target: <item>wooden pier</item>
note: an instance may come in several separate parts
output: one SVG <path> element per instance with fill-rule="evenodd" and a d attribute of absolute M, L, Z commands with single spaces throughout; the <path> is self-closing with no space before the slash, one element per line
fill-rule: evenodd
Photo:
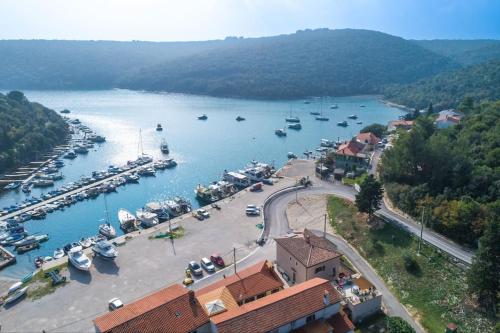
<path fill-rule="evenodd" d="M 16 261 L 16 257 L 10 252 L 4 248 L 5 247 L 0 246 L 0 270 L 11 264 L 15 263 Z"/>

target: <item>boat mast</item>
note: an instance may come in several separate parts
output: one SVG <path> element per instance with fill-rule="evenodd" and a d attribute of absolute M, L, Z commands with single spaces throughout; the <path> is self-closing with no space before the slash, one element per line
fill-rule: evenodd
<path fill-rule="evenodd" d="M 107 204 L 106 195 L 103 196 L 104 200 L 105 210 L 106 223 L 109 224 L 110 224 L 109 219 L 108 209 Z"/>

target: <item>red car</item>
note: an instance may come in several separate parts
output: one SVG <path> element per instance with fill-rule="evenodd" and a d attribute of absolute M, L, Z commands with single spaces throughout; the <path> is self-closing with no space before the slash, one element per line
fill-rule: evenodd
<path fill-rule="evenodd" d="M 220 255 L 218 254 L 214 254 L 210 256 L 210 259 L 213 264 L 219 267 L 225 267 L 225 265 L 224 261 Z"/>

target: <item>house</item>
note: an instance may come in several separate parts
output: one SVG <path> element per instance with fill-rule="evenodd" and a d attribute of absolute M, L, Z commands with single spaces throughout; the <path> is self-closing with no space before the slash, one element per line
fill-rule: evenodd
<path fill-rule="evenodd" d="M 370 132 L 366 133 L 359 133 L 356 137 L 356 141 L 359 142 L 372 149 L 379 143 L 381 139 L 377 137 L 377 136 Z"/>
<path fill-rule="evenodd" d="M 296 329 L 305 329 L 305 332 L 318 332 L 313 328 L 321 328 L 322 332 L 353 333 L 354 325 L 341 310 L 342 295 L 332 285 L 328 280 L 317 278 L 283 289 L 283 284 L 269 261 L 263 261 L 194 292 L 178 284 L 163 289 L 144 298 L 95 319 L 96 332 L 202 332 L 213 333 L 236 332 L 240 333 L 253 332 L 289 332 Z"/>
<path fill-rule="evenodd" d="M 334 245 L 326 239 L 318 236 L 306 229 L 300 234 L 294 235 L 290 237 L 276 238 L 277 247 L 276 248 L 276 262 L 279 270 L 283 271 L 290 283 L 301 283 L 313 278 L 318 277 L 326 279 L 332 279 L 337 277 L 341 270 L 340 253 L 336 251 Z"/>
<path fill-rule="evenodd" d="M 364 144 L 354 139 L 349 141 L 342 143 L 334 153 L 335 159 L 335 168 L 341 168 L 347 170 L 352 170 L 356 168 L 364 168 L 368 167 L 369 163 L 369 159 L 367 155 L 363 152 L 365 148 Z"/>
<path fill-rule="evenodd" d="M 171 331 L 182 332 L 210 332 L 209 317 L 195 296 L 194 292 L 178 284 L 170 286 L 116 310 L 99 317 L 94 320 L 95 327 L 97 332 L 106 333 L 111 333 L 124 332 L 122 333 Z"/>
<path fill-rule="evenodd" d="M 392 132 L 399 128 L 401 128 L 405 130 L 407 130 L 411 129 L 414 123 L 413 121 L 409 120 L 393 120 L 388 123 L 387 130 L 388 132 Z"/>
<path fill-rule="evenodd" d="M 240 305 L 254 301 L 265 296 L 283 289 L 283 282 L 275 271 L 272 262 L 265 260 L 227 277 L 197 291 L 196 292 L 197 297 L 207 299 L 207 296 L 203 297 L 200 295 L 205 295 L 213 292 L 222 294 L 226 293 L 231 296 L 236 304 Z"/>
<path fill-rule="evenodd" d="M 333 287 L 329 281 L 321 278 L 314 278 L 303 283 L 295 285 L 255 301 L 224 312 L 211 318 L 212 332 L 217 333 L 231 333 L 236 332 L 240 333 L 267 332 L 288 332 L 314 323 L 326 328 L 331 327 L 328 319 L 336 315 L 340 310 L 341 295 Z M 331 328 L 325 332 L 342 332 L 339 328 Z M 345 323 L 350 327 L 347 317 Z M 350 329 L 344 332 L 354 332 Z"/>
<path fill-rule="evenodd" d="M 377 290 L 373 284 L 359 274 L 355 274 L 350 276 L 346 276 L 338 280 L 337 287 L 343 297 L 345 305 L 344 310 L 352 322 L 357 323 L 370 316 L 380 311 L 382 303 L 382 294 Z"/>
<path fill-rule="evenodd" d="M 444 129 L 459 123 L 462 118 L 463 118 L 464 114 L 460 112 L 458 112 L 453 109 L 448 109 L 450 110 L 446 110 L 440 111 L 438 116 L 436 120 L 435 119 L 435 124 L 438 129 Z"/>

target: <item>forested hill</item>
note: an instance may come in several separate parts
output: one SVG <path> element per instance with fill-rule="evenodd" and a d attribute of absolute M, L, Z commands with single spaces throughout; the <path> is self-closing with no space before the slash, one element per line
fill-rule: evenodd
<path fill-rule="evenodd" d="M 302 31 L 293 34 L 258 38 L 227 38 L 223 40 L 200 42 L 132 42 L 23 40 L 0 41 L 0 89 L 105 89 L 119 87 L 242 97 L 273 98 L 301 97 L 311 95 L 341 95 L 377 93 L 382 85 L 389 83 L 407 83 L 458 67 L 453 60 L 422 47 L 411 41 L 379 32 L 352 29 L 338 30 L 319 29 Z"/>
<path fill-rule="evenodd" d="M 496 59 L 500 59 L 500 40 L 413 40 L 416 44 L 425 48 L 435 53 L 448 57 L 457 62 L 465 66 L 482 63 Z"/>
<path fill-rule="evenodd" d="M 346 29 L 340 30 L 319 29 L 310 31 L 300 31 L 294 34 L 244 40 L 232 47 L 222 51 L 216 50 L 177 59 L 142 70 L 136 75 L 132 75 L 120 85 L 126 88 L 238 97 L 263 98 L 293 98 L 316 95 L 345 95 L 378 93 L 383 85 L 394 83 L 407 83 L 458 67 L 455 63 L 448 58 L 437 54 L 404 39 L 375 31 Z"/>
<path fill-rule="evenodd" d="M 24 162 L 32 160 L 38 155 L 39 156 L 54 146 L 64 142 L 68 133 L 67 124 L 56 112 L 45 107 L 40 104 L 29 102 L 21 92 L 13 91 L 6 95 L 0 94 L 0 172 Z"/>
<path fill-rule="evenodd" d="M 432 102 L 435 110 L 439 110 L 452 107 L 456 107 L 465 96 L 470 96 L 477 102 L 488 100 L 492 101 L 500 99 L 500 59 L 450 72 L 440 74 L 432 78 L 424 79 L 409 85 L 400 85 L 389 87 L 385 90 L 384 97 L 388 100 L 414 108 L 425 108 Z"/>

